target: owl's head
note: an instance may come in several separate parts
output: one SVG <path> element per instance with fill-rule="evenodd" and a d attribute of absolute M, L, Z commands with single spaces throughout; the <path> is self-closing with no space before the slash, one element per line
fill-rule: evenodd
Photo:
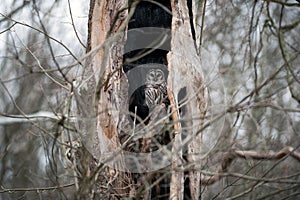
<path fill-rule="evenodd" d="M 165 82 L 165 77 L 164 72 L 160 69 L 150 69 L 147 74 L 146 77 L 146 83 L 157 84 L 161 84 L 159 83 Z"/>

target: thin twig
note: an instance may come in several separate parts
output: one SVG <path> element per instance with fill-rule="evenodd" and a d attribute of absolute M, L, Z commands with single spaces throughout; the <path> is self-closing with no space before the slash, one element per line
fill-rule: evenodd
<path fill-rule="evenodd" d="M 18 188 L 10 189 L 4 188 L 2 185 L 1 188 L 0 193 L 8 193 L 6 192 L 10 193 L 14 192 L 29 191 L 37 191 L 37 192 L 39 191 L 52 190 L 64 188 L 73 186 L 75 185 L 74 183 L 70 183 L 70 184 L 55 186 L 51 187 L 45 187 L 29 188 Z"/>
<path fill-rule="evenodd" d="M 81 40 L 76 29 L 75 24 L 73 19 L 72 8 L 71 10 L 70 0 L 68 0 L 69 11 L 71 19 L 71 23 L 76 36 L 81 45 L 85 48 L 86 48 L 86 46 Z"/>

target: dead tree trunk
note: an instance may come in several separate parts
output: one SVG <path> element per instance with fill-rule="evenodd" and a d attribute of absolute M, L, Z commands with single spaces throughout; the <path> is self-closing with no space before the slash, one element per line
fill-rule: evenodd
<path fill-rule="evenodd" d="M 79 195 L 81 199 L 97 197 L 107 199 L 118 199 L 124 196 L 129 196 L 130 191 L 131 179 L 125 174 L 121 154 L 109 154 L 121 147 L 118 135 L 129 131 L 127 118 L 128 110 L 128 100 L 127 96 L 128 84 L 126 76 L 122 69 L 122 55 L 125 38 L 125 32 L 127 16 L 127 1 L 91 0 L 90 5 L 87 56 L 87 63 L 80 89 L 77 102 L 81 118 L 79 125 L 81 130 L 82 142 L 87 149 L 98 163 L 97 167 L 90 167 L 90 172 L 81 182 Z M 103 165 L 104 163 L 109 165 Z"/>
<path fill-rule="evenodd" d="M 128 142 L 135 130 L 135 124 L 131 124 L 129 114 L 129 103 L 131 99 L 128 95 L 129 88 L 128 79 L 124 71 L 123 64 L 124 47 L 126 40 L 128 23 L 139 2 L 122 0 L 118 1 L 104 0 L 95 0 L 91 2 L 89 18 L 88 59 L 80 89 L 77 93 L 79 110 L 82 121 L 80 125 L 83 143 L 99 164 L 95 167 L 91 167 L 90 171 L 81 182 L 80 193 L 80 198 L 93 198 L 97 197 L 115 199 L 132 196 L 145 199 L 160 198 L 155 196 L 161 191 L 161 187 L 154 192 L 150 192 L 155 188 L 156 180 L 152 177 L 159 178 L 154 171 L 137 175 L 132 171 L 128 170 L 131 163 L 125 159 Z M 202 122 L 205 111 L 205 91 L 199 57 L 196 50 L 192 34 L 192 28 L 190 21 L 189 10 L 186 1 L 177 1 L 171 0 L 171 8 L 168 12 L 172 13 L 171 38 L 171 46 L 167 58 L 168 68 L 168 98 L 170 102 L 172 125 L 172 131 L 174 131 L 174 137 L 171 144 L 171 179 L 169 183 L 169 192 L 160 199 L 184 199 L 184 175 L 183 150 L 187 149 L 187 162 L 200 163 L 198 157 L 201 144 L 201 131 Z M 200 184 L 200 175 L 198 171 L 190 170 L 188 175 L 189 179 L 189 192 L 192 199 L 198 199 Z M 154 4 L 168 10 L 159 0 Z M 153 159 L 153 152 L 148 159 Z"/>
<path fill-rule="evenodd" d="M 177 130 L 175 137 L 176 144 L 173 148 L 174 151 L 182 151 L 184 146 L 187 145 L 187 160 L 191 163 L 197 163 L 198 167 L 201 163 L 200 161 L 201 133 L 200 131 L 202 126 L 206 107 L 205 90 L 203 75 L 201 71 L 201 63 L 196 48 L 192 33 L 192 24 L 190 24 L 191 20 L 185 20 L 189 18 L 189 12 L 186 1 L 177 1 L 171 0 L 173 17 L 172 18 L 172 31 L 171 50 L 168 55 L 168 59 L 169 77 L 168 81 L 169 97 L 171 101 L 172 110 L 174 114 L 173 117 L 174 121 L 178 121 Z M 183 199 L 183 190 L 184 186 L 183 175 L 183 171 L 178 170 L 183 163 L 180 162 L 182 154 L 180 152 L 172 164 L 173 172 L 172 171 L 171 191 L 171 199 Z M 195 170 L 189 170 L 189 186 L 190 194 L 192 199 L 198 199 L 200 194 L 200 172 Z M 180 105 L 185 110 L 181 115 L 178 113 Z M 181 126 L 185 126 L 186 132 L 182 132 Z M 187 121 L 184 125 L 180 121 Z M 182 99 L 180 104 L 179 106 L 179 99 Z M 182 137 L 185 140 L 181 141 Z"/>

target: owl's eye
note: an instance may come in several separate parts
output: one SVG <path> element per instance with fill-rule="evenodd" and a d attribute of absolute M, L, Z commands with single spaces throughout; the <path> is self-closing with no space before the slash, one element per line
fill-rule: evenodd
<path fill-rule="evenodd" d="M 147 79 L 149 79 L 149 80 L 153 78 L 155 76 L 153 75 L 155 74 L 151 73 L 147 75 Z"/>

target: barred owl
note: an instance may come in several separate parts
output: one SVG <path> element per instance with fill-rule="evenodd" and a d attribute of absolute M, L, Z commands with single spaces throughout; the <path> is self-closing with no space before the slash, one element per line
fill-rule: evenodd
<path fill-rule="evenodd" d="M 145 97 L 146 103 L 150 111 L 157 105 L 159 105 L 163 103 L 167 100 L 167 86 L 165 77 L 164 72 L 160 69 L 150 69 L 147 74 L 146 76 L 146 80 L 145 85 L 146 85 L 145 92 Z"/>
<path fill-rule="evenodd" d="M 149 114 L 150 122 L 155 122 L 165 117 L 166 115 L 166 110 L 168 105 L 167 92 L 167 85 L 164 73 L 161 69 L 156 68 L 154 69 L 150 69 L 147 74 L 146 76 L 145 89 L 145 95 L 146 105 L 148 106 L 149 110 Z M 150 152 L 152 149 L 152 141 L 151 137 L 145 137 L 147 138 L 143 138 L 141 152 L 146 153 L 146 152 Z M 159 126 L 155 126 L 154 129 L 157 128 L 159 132 L 160 131 L 162 127 Z M 152 132 L 156 132 L 155 130 Z"/>

